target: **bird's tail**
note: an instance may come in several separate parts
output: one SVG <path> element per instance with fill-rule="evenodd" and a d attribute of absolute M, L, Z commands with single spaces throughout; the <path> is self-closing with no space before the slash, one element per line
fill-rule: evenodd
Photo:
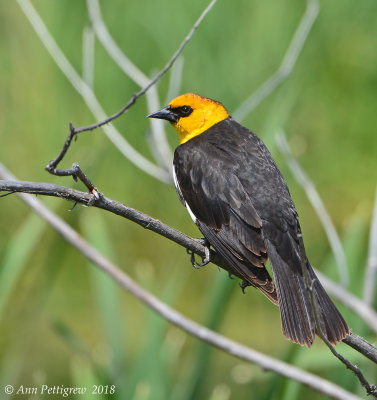
<path fill-rule="evenodd" d="M 299 273 L 292 271 L 292 268 L 280 257 L 275 248 L 271 243 L 266 243 L 268 252 L 271 262 L 277 294 L 281 315 L 282 326 L 283 332 L 286 337 L 294 342 L 310 347 L 314 341 L 315 333 L 319 334 L 316 324 L 310 293 L 305 284 L 305 277 Z M 349 329 L 344 319 L 322 286 L 309 262 L 310 261 L 306 261 L 306 269 L 308 283 L 312 288 L 315 307 L 321 330 L 325 337 L 333 344 L 343 340 L 349 333 Z"/>

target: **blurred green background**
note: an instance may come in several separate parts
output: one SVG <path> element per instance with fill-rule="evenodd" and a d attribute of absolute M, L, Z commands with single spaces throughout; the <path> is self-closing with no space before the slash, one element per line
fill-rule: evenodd
<path fill-rule="evenodd" d="M 321 394 L 246 363 L 196 340 L 164 321 L 114 284 L 26 207 L 15 195 L 0 199 L 0 388 L 7 384 L 35 386 L 41 384 L 73 386 L 116 385 L 116 395 L 95 398 L 130 399 L 217 399 L 322 399 Z M 291 76 L 243 122 L 267 142 L 287 180 L 300 215 L 307 249 L 312 264 L 337 281 L 336 265 L 321 225 L 302 189 L 298 187 L 274 143 L 275 130 L 283 126 L 294 153 L 317 187 L 346 247 L 352 293 L 362 296 L 369 230 L 377 178 L 376 158 L 377 142 L 377 4 L 375 0 L 321 2 L 321 10 Z M 246 345 L 330 379 L 353 393 L 365 395 L 354 377 L 317 341 L 310 350 L 289 343 L 281 333 L 279 311 L 258 292 L 250 288 L 243 296 L 236 280 L 229 280 L 226 273 L 212 265 L 194 271 L 184 249 L 119 217 L 94 209 L 76 206 L 61 200 L 40 198 L 135 280 L 188 317 Z M 70 178 L 58 178 L 44 172 L 44 165 L 58 153 L 67 135 L 70 120 L 79 127 L 96 121 L 44 48 L 16 1 L 0 1 L 0 159 L 19 179 L 54 183 L 84 189 Z M 183 53 L 184 63 L 181 92 L 193 91 L 221 101 L 232 112 L 278 68 L 305 8 L 305 2 L 296 0 L 268 1 L 239 1 L 219 0 Z M 201 236 L 177 198 L 174 187 L 161 183 L 138 169 L 116 150 L 101 130 L 79 135 L 60 167 L 67 167 L 77 161 L 103 194 L 140 210 L 194 237 Z M 148 76 L 152 76 L 165 64 L 208 2 L 183 2 L 114 0 L 101 3 L 103 15 L 112 35 L 131 60 Z M 59 1 L 37 0 L 32 2 L 66 55 L 80 74 L 82 69 L 82 31 L 89 24 L 85 1 L 72 0 Z M 97 41 L 95 47 L 95 93 L 109 115 L 121 108 L 138 87 L 120 71 Z M 152 159 L 146 139 L 149 124 L 145 97 L 114 124 L 137 150 Z M 353 330 L 373 343 L 377 338 L 356 315 L 339 305 Z M 369 379 L 376 381 L 376 369 L 356 353 L 340 344 L 338 349 L 364 369 Z M 158 85 L 161 103 L 166 102 L 169 74 Z M 179 141 L 171 127 L 165 127 L 173 148 Z"/>

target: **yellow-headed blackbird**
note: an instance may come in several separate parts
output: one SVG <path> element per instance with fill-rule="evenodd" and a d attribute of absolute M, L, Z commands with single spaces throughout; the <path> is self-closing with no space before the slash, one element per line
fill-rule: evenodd
<path fill-rule="evenodd" d="M 348 326 L 318 280 L 307 258 L 296 210 L 286 183 L 266 146 L 256 135 L 232 119 L 223 105 L 219 102 L 190 93 L 179 96 L 171 101 L 168 106 L 148 116 L 163 119 L 171 123 L 180 136 L 180 144 L 174 152 L 174 179 L 178 196 L 207 241 L 225 260 L 231 273 L 242 279 L 244 286 L 253 285 L 280 308 L 283 333 L 291 340 L 302 345 L 312 346 L 317 329 L 310 294 L 306 282 L 311 285 L 321 330 L 331 343 L 341 342 L 349 333 Z M 274 279 L 273 281 L 265 266 L 269 257 Z"/>

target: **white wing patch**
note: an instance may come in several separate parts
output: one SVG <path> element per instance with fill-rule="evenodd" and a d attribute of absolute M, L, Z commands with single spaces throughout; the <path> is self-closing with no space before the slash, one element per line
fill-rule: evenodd
<path fill-rule="evenodd" d="M 185 206 L 188 211 L 190 216 L 196 225 L 197 219 L 190 208 L 188 204 L 185 201 Z"/>
<path fill-rule="evenodd" d="M 194 222 L 196 225 L 197 219 L 196 217 L 184 199 L 180 188 L 178 182 L 175 171 L 175 169 L 173 166 L 173 174 L 174 184 L 179 198 L 182 203 L 186 208 L 188 211 L 191 218 Z"/>

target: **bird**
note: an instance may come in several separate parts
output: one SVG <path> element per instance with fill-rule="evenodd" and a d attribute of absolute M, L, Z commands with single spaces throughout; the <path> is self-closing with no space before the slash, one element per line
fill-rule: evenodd
<path fill-rule="evenodd" d="M 175 98 L 165 107 L 147 116 L 168 121 L 178 133 L 180 142 L 174 152 L 173 167 L 174 182 L 178 196 L 207 242 L 224 259 L 228 273 L 242 279 L 242 288 L 253 286 L 265 295 L 269 300 L 280 308 L 281 322 L 283 334 L 293 342 L 311 347 L 317 334 L 334 344 L 349 336 L 349 327 L 319 281 L 307 257 L 297 212 L 285 180 L 267 147 L 258 136 L 232 118 L 222 103 L 193 93 L 186 93 Z M 269 259 L 273 278 L 265 267 Z"/>

